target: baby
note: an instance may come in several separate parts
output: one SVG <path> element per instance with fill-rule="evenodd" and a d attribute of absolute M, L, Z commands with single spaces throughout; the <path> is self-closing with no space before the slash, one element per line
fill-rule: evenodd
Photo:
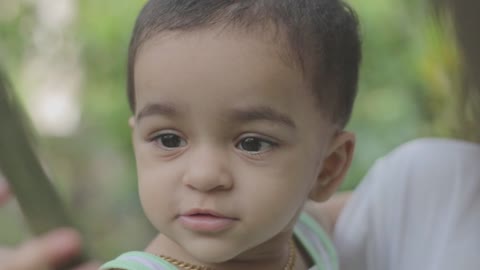
<path fill-rule="evenodd" d="M 229 270 L 252 269 L 264 270 L 295 269 L 337 269 L 337 262 L 334 250 L 319 222 L 322 216 L 314 202 L 306 208 L 307 201 L 320 202 L 327 200 L 340 184 L 350 164 L 355 142 L 354 134 L 343 130 L 350 116 L 356 94 L 359 64 L 361 58 L 357 19 L 353 11 L 340 0 L 150 0 L 137 18 L 130 45 L 128 61 L 128 96 L 133 115 L 129 121 L 133 131 L 133 143 L 137 164 L 140 198 L 146 216 L 160 233 L 143 252 L 128 252 L 103 265 L 101 269 L 216 269 Z"/>

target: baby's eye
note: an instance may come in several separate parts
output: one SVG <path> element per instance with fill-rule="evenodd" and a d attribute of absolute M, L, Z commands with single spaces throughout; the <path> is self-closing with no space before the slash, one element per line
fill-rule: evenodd
<path fill-rule="evenodd" d="M 272 149 L 276 144 L 267 140 L 255 137 L 247 137 L 243 139 L 236 145 L 238 149 L 255 154 L 255 153 L 259 153 L 268 151 Z"/>
<path fill-rule="evenodd" d="M 179 135 L 171 133 L 163 133 L 165 134 L 160 134 L 155 136 L 152 140 L 163 148 L 170 150 L 181 147 L 185 146 L 187 142 L 182 138 Z"/>

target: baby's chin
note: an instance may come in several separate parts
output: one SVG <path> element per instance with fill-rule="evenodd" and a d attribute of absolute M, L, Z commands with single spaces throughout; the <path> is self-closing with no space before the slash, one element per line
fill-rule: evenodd
<path fill-rule="evenodd" d="M 193 241 L 189 244 L 183 248 L 193 257 L 197 260 L 206 264 L 217 264 L 224 263 L 233 259 L 239 256 L 244 250 L 240 247 L 232 243 L 228 243 L 227 241 L 223 242 L 219 239 L 214 239 L 210 241 Z"/>

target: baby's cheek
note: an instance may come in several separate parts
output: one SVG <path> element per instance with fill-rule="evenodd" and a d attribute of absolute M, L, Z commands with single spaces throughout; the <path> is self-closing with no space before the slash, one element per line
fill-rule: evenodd
<path fill-rule="evenodd" d="M 316 175 L 317 165 L 312 158 L 308 158 L 307 153 L 304 156 L 300 155 L 292 155 L 292 157 L 296 157 L 298 158 L 293 158 L 286 162 L 284 167 L 282 167 L 281 175 L 282 175 L 290 185 L 289 190 L 295 190 L 307 198 L 310 190 L 314 183 L 316 179 Z"/>
<path fill-rule="evenodd" d="M 162 220 L 166 215 L 165 208 L 168 203 L 162 200 L 162 198 L 165 198 L 164 194 L 161 194 L 161 192 L 147 185 L 140 183 L 139 188 L 140 201 L 144 212 L 147 217 L 152 224 L 156 227 L 160 226 L 163 221 Z"/>

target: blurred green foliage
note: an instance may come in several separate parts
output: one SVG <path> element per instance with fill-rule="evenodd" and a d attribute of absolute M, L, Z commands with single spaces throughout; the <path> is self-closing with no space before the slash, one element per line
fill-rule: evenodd
<path fill-rule="evenodd" d="M 104 259 L 127 249 L 142 248 L 154 233 L 141 212 L 136 189 L 134 160 L 130 142 L 130 131 L 126 121 L 130 114 L 127 104 L 125 91 L 126 57 L 129 37 L 136 15 L 145 1 L 83 0 L 76 2 L 74 25 L 69 30 L 69 34 L 80 49 L 80 64 L 83 74 L 81 97 L 81 124 L 74 134 L 67 137 L 42 137 L 39 151 L 66 201 L 86 230 L 86 234 L 91 240 L 94 252 Z M 364 57 L 362 67 L 359 94 L 351 123 L 348 128 L 357 134 L 357 147 L 354 163 L 342 189 L 351 189 L 356 185 L 375 160 L 405 141 L 422 136 L 455 136 L 455 89 L 459 84 L 459 61 L 448 18 L 440 13 L 434 16 L 425 1 L 371 0 L 351 0 L 350 2 L 359 15 L 362 27 Z M 36 22 L 35 6 L 29 1 L 0 1 L 0 53 L 1 64 L 6 66 L 14 82 L 22 93 L 29 93 L 22 85 L 23 64 L 29 56 L 29 49 L 35 41 L 32 30 Z M 0 242 L 14 243 L 28 236 L 13 206 L 0 211 Z"/>

